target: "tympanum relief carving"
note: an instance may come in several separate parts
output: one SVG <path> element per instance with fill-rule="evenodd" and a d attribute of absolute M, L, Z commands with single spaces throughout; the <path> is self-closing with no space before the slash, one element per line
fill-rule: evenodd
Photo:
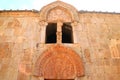
<path fill-rule="evenodd" d="M 44 77 L 46 79 L 74 79 L 75 77 L 79 77 L 84 75 L 84 69 L 83 65 L 82 60 L 77 53 L 76 53 L 72 50 L 63 46 L 59 45 L 55 45 L 57 46 L 54 46 L 51 48 L 45 51 L 37 60 L 35 66 L 35 70 L 34 68 L 35 74 L 34 74 L 35 76 Z"/>
<path fill-rule="evenodd" d="M 57 7 L 55 8 L 50 11 L 49 12 L 48 17 L 47 15 L 47 20 L 51 22 L 52 21 L 56 21 L 54 22 L 58 21 L 67 22 L 71 22 L 71 16 L 69 12 L 65 9 L 60 7 Z"/>

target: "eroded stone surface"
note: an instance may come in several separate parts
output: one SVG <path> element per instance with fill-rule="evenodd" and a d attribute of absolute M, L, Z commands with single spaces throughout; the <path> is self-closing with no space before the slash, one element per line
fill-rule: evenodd
<path fill-rule="evenodd" d="M 30 11 L 1 11 L 0 14 L 0 80 L 43 80 L 44 78 L 45 77 L 36 76 L 34 72 L 34 69 L 37 64 L 35 63 L 39 63 L 42 62 L 42 66 L 38 64 L 38 73 L 41 74 L 39 69 L 42 67 L 46 73 L 44 74 L 46 78 L 47 77 L 51 76 L 51 73 L 58 78 L 72 78 L 76 75 L 81 77 L 74 78 L 77 80 L 94 80 L 92 79 L 99 80 L 120 80 L 120 25 L 120 14 L 111 13 L 113 14 L 108 13 L 104 14 L 105 13 L 87 12 L 78 12 L 75 8 L 70 5 L 67 4 L 60 1 L 58 1 L 44 7 L 40 12 Z M 73 35 L 74 43 L 72 44 L 64 43 L 66 44 L 58 43 L 61 45 L 65 47 L 69 47 L 67 49 L 62 47 L 62 49 L 58 47 L 54 48 L 56 44 L 45 44 L 45 35 L 46 27 L 49 21 L 54 22 L 60 22 L 64 23 L 64 21 L 70 21 L 73 29 Z M 83 63 L 84 69 L 85 71 L 84 76 L 77 75 L 80 69 L 82 68 L 77 68 L 77 71 L 73 66 L 77 65 L 78 67 L 80 64 L 76 62 L 80 60 L 79 59 L 81 59 Z M 72 57 L 73 50 L 75 53 L 81 57 L 77 60 L 74 59 L 76 59 L 74 55 L 73 56 L 73 60 L 71 59 Z M 42 57 L 43 53 L 48 54 L 55 54 L 51 57 Z M 44 61 L 39 60 L 40 56 L 45 59 L 41 59 Z M 54 69 L 52 71 L 52 68 L 56 68 Z M 50 66 L 49 68 L 47 67 Z"/>

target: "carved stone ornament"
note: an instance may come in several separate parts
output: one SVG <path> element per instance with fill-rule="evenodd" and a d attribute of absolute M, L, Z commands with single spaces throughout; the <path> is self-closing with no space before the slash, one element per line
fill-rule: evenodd
<path fill-rule="evenodd" d="M 40 21 L 39 24 L 41 26 L 47 26 L 48 24 L 48 23 L 44 21 Z"/>
<path fill-rule="evenodd" d="M 69 22 L 73 21 L 71 19 L 71 15 L 66 9 L 59 7 L 55 7 L 57 8 L 52 9 L 49 13 L 47 17 L 47 21 L 49 22 L 52 21 L 56 21 L 57 22 L 58 21 Z"/>
<path fill-rule="evenodd" d="M 53 21 L 57 20 L 61 20 L 66 21 L 68 22 L 72 20 L 72 22 L 75 21 L 79 21 L 78 11 L 71 5 L 63 2 L 61 1 L 57 1 L 55 2 L 54 2 L 50 4 L 49 4 L 41 9 L 40 14 L 40 20 L 48 21 L 46 20 L 50 21 L 55 20 Z"/>
<path fill-rule="evenodd" d="M 35 67 L 35 76 L 45 77 L 43 78 L 47 79 L 75 79 L 75 77 L 83 76 L 84 74 L 84 69 L 82 61 L 80 57 L 80 56 L 70 49 L 60 45 L 57 45 L 47 50 L 41 55 L 40 56 L 37 61 Z"/>
<path fill-rule="evenodd" d="M 76 22 L 74 22 L 70 25 L 75 26 L 81 25 L 80 24 L 80 23 L 75 21 Z"/>

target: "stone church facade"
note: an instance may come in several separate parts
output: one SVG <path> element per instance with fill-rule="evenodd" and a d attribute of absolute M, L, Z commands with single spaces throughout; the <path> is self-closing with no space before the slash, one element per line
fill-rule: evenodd
<path fill-rule="evenodd" d="M 14 11 L 10 10 L 6 11 L 0 11 L 0 80 L 57 80 L 55 79 L 64 80 L 116 80 L 120 80 L 120 14 L 118 13 L 91 12 L 77 11 L 74 7 L 69 4 L 65 3 L 61 1 L 56 1 L 43 7 L 40 11 L 30 10 L 18 10 Z"/>

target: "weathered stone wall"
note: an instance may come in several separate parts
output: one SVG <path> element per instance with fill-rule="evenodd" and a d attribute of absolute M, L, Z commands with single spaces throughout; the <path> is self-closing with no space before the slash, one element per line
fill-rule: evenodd
<path fill-rule="evenodd" d="M 82 27 L 82 31 L 78 31 L 78 34 L 80 34 L 79 39 L 79 44 L 82 46 L 83 58 L 85 65 L 85 74 L 86 76 L 79 80 L 112 80 L 119 80 L 120 78 L 120 44 L 120 14 L 116 14 L 100 13 L 91 13 L 87 12 L 85 13 L 81 13 L 79 14 L 80 18 L 80 23 Z"/>
<path fill-rule="evenodd" d="M 77 43 L 73 44 L 65 44 L 63 45 L 73 50 L 77 53 L 78 53 L 83 60 L 85 69 L 85 76 L 77 78 L 79 80 L 94 80 L 92 79 L 99 80 L 119 80 L 120 78 L 120 26 L 119 28 L 120 22 L 120 14 L 99 13 L 90 13 L 88 12 L 84 13 L 80 12 L 79 15 L 80 21 L 78 25 L 75 29 L 75 30 L 77 37 Z M 39 13 L 31 12 L 26 12 L 1 12 L 0 15 L 0 80 L 39 80 L 38 77 L 33 75 L 34 64 L 35 64 L 38 57 L 46 50 L 50 48 L 50 47 L 55 44 L 45 44 L 40 40 L 43 40 L 42 37 L 44 38 L 40 22 L 39 21 Z"/>
<path fill-rule="evenodd" d="M 39 42 L 40 38 L 39 39 L 40 33 L 39 18 L 40 17 L 36 17 L 37 15 L 32 12 L 10 12 L 1 12 L 0 15 L 0 80 L 29 80 L 32 70 L 32 65 L 33 51 L 35 55 L 35 50 L 34 52 L 37 43 Z"/>

